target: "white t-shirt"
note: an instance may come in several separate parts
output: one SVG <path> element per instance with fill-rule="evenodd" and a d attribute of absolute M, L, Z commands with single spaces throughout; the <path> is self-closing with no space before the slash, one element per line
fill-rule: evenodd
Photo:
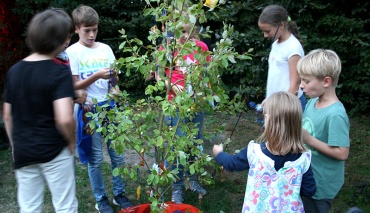
<path fill-rule="evenodd" d="M 304 57 L 304 51 L 302 46 L 296 37 L 292 33 L 291 36 L 285 41 L 281 43 L 278 43 L 277 40 L 273 43 L 269 57 L 269 63 L 267 84 L 266 93 L 266 98 L 268 98 L 271 94 L 282 91 L 288 91 L 290 86 L 290 81 L 289 64 L 288 62 L 289 58 L 295 55 L 299 55 L 300 57 Z M 300 98 L 303 92 L 299 87 L 298 96 Z"/>
<path fill-rule="evenodd" d="M 107 45 L 99 42 L 97 48 L 90 48 L 82 45 L 78 42 L 68 47 L 66 51 L 70 59 L 70 63 L 72 75 L 77 75 L 79 80 L 83 80 L 87 78 L 100 69 L 109 67 L 115 61 L 115 57 L 111 48 Z M 91 100 L 95 97 L 98 102 L 106 101 L 109 87 L 109 79 L 99 79 L 86 88 L 87 100 Z"/>

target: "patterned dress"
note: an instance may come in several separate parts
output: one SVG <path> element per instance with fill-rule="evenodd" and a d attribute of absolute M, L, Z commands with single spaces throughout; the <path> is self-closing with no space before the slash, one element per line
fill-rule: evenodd
<path fill-rule="evenodd" d="M 250 166 L 242 213 L 259 212 L 284 213 L 297 212 L 304 212 L 303 204 L 300 196 L 300 192 L 303 174 L 309 169 L 311 158 L 311 152 L 309 151 L 303 153 L 297 160 L 285 162 L 284 166 L 277 171 L 274 169 L 274 161 L 263 153 L 260 145 L 252 142 L 248 146 L 248 161 Z"/>

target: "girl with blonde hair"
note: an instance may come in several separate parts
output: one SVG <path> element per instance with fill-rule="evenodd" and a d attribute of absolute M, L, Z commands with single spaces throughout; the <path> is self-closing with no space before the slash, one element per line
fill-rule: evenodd
<path fill-rule="evenodd" d="M 226 170 L 233 171 L 238 171 L 249 170 L 244 202 L 242 212 L 304 212 L 301 195 L 310 197 L 314 195 L 316 191 L 316 186 L 310 164 L 311 162 L 311 152 L 305 148 L 302 136 L 302 108 L 299 99 L 291 93 L 287 92 L 278 92 L 271 95 L 265 102 L 263 111 L 265 122 L 265 128 L 263 133 L 258 139 L 258 143 L 252 141 L 236 155 L 226 154 L 223 150 L 222 145 L 214 145 L 213 150 L 217 163 L 223 166 Z"/>

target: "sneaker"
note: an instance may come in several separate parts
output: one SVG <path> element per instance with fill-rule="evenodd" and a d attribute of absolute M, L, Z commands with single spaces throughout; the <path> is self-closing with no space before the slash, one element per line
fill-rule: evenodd
<path fill-rule="evenodd" d="M 195 192 L 195 191 L 203 195 L 207 194 L 206 193 L 206 190 L 202 187 L 195 181 L 190 181 L 190 187 L 189 187 L 191 191 Z"/>
<path fill-rule="evenodd" d="M 173 190 L 172 193 L 171 201 L 176 203 L 178 204 L 182 204 L 184 199 L 183 200 L 183 195 L 182 190 Z"/>
<path fill-rule="evenodd" d="M 113 203 L 113 204 L 121 207 L 122 209 L 133 206 L 133 205 L 126 196 L 125 196 L 121 194 L 121 195 L 114 196 Z"/>
<path fill-rule="evenodd" d="M 101 200 L 96 203 L 95 207 L 99 212 L 100 213 L 114 213 L 114 211 L 112 207 L 110 206 L 108 198 L 105 196 L 103 196 L 103 198 Z"/>

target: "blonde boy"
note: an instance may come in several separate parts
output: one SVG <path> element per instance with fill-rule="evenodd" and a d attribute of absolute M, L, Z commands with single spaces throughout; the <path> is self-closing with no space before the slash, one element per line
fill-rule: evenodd
<path fill-rule="evenodd" d="M 349 120 L 343 105 L 339 100 L 335 91 L 341 70 L 341 62 L 337 54 L 333 50 L 317 49 L 312 51 L 300 60 L 297 65 L 298 73 L 301 79 L 300 85 L 304 92 L 310 99 L 307 104 L 303 116 L 303 137 L 305 143 L 312 153 L 312 167 L 317 186 L 316 194 L 311 198 L 303 197 L 304 206 L 307 213 L 328 213 L 331 206 L 331 201 L 338 193 L 344 182 L 344 161 L 348 158 L 350 145 L 349 138 Z"/>

